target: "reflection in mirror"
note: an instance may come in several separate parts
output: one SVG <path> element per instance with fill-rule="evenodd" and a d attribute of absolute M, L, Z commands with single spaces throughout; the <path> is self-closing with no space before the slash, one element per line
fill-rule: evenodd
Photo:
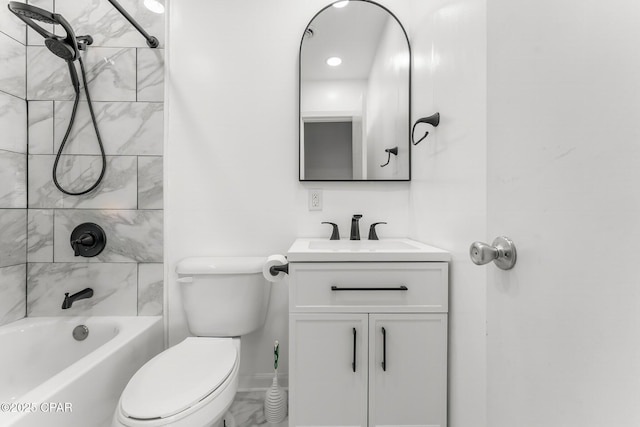
<path fill-rule="evenodd" d="M 352 0 L 337 2 L 321 10 L 308 25 L 301 42 L 300 55 L 300 180 L 329 181 L 376 180 L 410 180 L 410 144 L 409 140 L 410 114 L 410 72 L 411 58 L 408 38 L 401 24 L 386 8 L 367 0 Z M 387 161 L 388 149 L 398 146 L 398 154 L 392 157 L 386 166 L 380 167 Z"/>

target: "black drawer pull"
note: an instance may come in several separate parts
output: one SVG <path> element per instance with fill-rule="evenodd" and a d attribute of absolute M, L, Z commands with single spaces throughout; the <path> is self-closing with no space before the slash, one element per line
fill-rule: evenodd
<path fill-rule="evenodd" d="M 356 341 L 357 333 L 356 328 L 353 328 L 353 356 L 352 367 L 354 374 L 356 371 Z"/>
<path fill-rule="evenodd" d="M 381 329 L 381 330 L 383 338 L 383 356 L 382 363 L 381 363 L 383 371 L 387 372 L 386 371 L 386 330 L 383 326 Z"/>
<path fill-rule="evenodd" d="M 330 287 L 332 291 L 408 291 L 407 286 L 403 285 L 396 287 L 340 287 L 335 285 Z"/>

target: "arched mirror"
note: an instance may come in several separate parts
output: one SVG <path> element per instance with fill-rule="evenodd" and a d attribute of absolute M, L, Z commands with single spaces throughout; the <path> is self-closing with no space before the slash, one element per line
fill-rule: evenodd
<path fill-rule="evenodd" d="M 389 10 L 374 2 L 366 0 L 337 1 L 317 13 L 307 27 L 301 41 L 299 64 L 300 181 L 410 181 L 410 85 L 411 55 L 409 41 L 404 29 L 398 20 Z"/>

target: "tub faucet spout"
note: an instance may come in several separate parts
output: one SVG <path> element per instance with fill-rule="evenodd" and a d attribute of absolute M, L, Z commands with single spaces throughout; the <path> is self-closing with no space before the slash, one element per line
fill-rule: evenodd
<path fill-rule="evenodd" d="M 65 293 L 65 297 L 61 309 L 69 309 L 75 301 L 82 299 L 91 298 L 93 295 L 93 289 L 87 288 L 83 290 L 76 293 L 70 296 L 69 293 Z"/>

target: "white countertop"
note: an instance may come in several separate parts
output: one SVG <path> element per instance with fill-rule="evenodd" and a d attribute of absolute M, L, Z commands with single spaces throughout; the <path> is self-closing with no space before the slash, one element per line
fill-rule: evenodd
<path fill-rule="evenodd" d="M 449 252 L 417 241 L 405 238 L 388 238 L 377 240 L 331 240 L 324 238 L 297 238 L 287 252 L 288 262 L 447 262 L 451 260 L 451 256 Z"/>

